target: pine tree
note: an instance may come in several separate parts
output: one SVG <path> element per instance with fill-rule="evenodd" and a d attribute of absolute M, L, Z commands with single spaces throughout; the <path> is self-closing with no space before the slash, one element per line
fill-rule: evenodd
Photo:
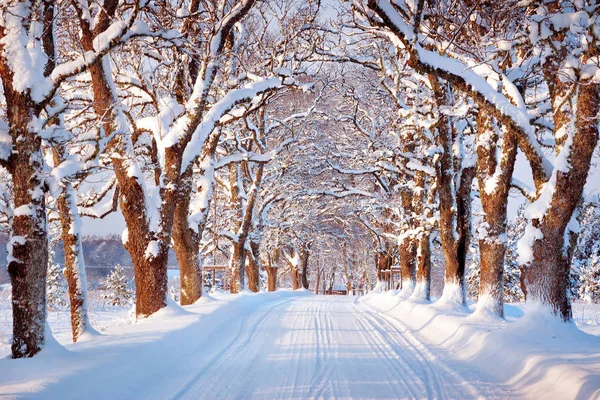
<path fill-rule="evenodd" d="M 480 278 L 480 262 L 478 241 L 474 240 L 469 247 L 469 251 L 468 255 L 466 280 L 467 292 L 467 297 L 472 300 L 476 300 L 479 294 Z"/>
<path fill-rule="evenodd" d="M 592 294 L 599 283 L 597 274 L 600 248 L 600 213 L 594 202 L 590 202 L 584 206 L 579 220 L 580 230 L 575 251 L 572 259 L 570 275 L 570 284 L 569 286 L 571 298 L 575 299 L 579 298 L 587 302 L 592 302 L 600 300 Z"/>
<path fill-rule="evenodd" d="M 578 292 L 580 298 L 588 303 L 596 303 L 600 302 L 600 254 L 596 253 L 592 258 L 587 266 L 582 269 L 580 279 L 581 283 Z"/>
<path fill-rule="evenodd" d="M 67 306 L 66 297 L 66 283 L 61 271 L 60 265 L 55 263 L 54 262 L 54 251 L 49 252 L 48 265 L 46 289 L 47 295 L 47 306 L 50 311 L 57 311 L 63 309 Z"/>
<path fill-rule="evenodd" d="M 506 302 L 518 302 L 524 300 L 524 294 L 520 285 L 520 277 L 521 275 L 518 262 L 518 256 L 517 243 L 520 238 L 524 235 L 527 222 L 525 215 L 526 204 L 523 204 L 518 208 L 515 220 L 510 222 L 507 227 L 507 250 L 505 258 L 504 271 L 504 293 Z"/>
<path fill-rule="evenodd" d="M 105 299 L 105 304 L 113 306 L 125 306 L 132 298 L 132 292 L 128 284 L 128 279 L 124 272 L 124 270 L 119 263 L 106 279 L 106 291 L 101 298 Z"/>

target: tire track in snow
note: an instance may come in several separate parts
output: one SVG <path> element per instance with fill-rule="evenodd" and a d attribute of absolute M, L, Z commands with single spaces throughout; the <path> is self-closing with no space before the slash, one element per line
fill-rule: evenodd
<path fill-rule="evenodd" d="M 334 351 L 333 344 L 333 331 L 331 318 L 329 315 L 331 307 L 331 302 L 326 300 L 327 298 L 323 296 L 323 300 L 315 303 L 316 316 L 314 317 L 315 323 L 315 328 L 319 342 L 324 344 L 324 346 L 317 346 L 316 351 L 315 370 L 311 379 L 308 385 L 309 390 L 306 397 L 313 398 L 324 398 L 324 393 L 332 391 L 331 381 L 332 371 L 332 358 L 331 356 Z M 325 329 L 320 329 L 322 327 Z"/>
<path fill-rule="evenodd" d="M 224 337 L 215 341 L 202 340 L 205 344 L 213 345 L 214 351 L 207 351 L 207 361 L 202 360 L 201 348 L 189 356 L 199 359 L 199 371 L 191 375 L 185 383 L 171 398 L 176 399 L 190 398 L 215 399 L 220 398 L 247 399 L 319 399 L 358 398 L 398 399 L 402 398 L 465 399 L 479 397 L 476 388 L 442 362 L 398 320 L 399 325 L 388 315 L 379 313 L 367 306 L 353 302 L 351 298 L 332 296 L 302 296 L 266 304 L 234 316 L 231 323 L 219 329 Z M 224 334 L 235 329 L 235 334 Z"/>
<path fill-rule="evenodd" d="M 389 331 L 394 332 L 393 337 L 400 346 L 412 348 L 414 354 L 420 354 L 427 362 L 430 372 L 437 377 L 438 385 L 447 386 L 440 382 L 455 382 L 453 388 L 457 389 L 461 387 L 462 391 L 458 391 L 452 394 L 444 393 L 444 398 L 467 398 L 483 398 L 479 389 L 465 378 L 447 366 L 445 362 L 435 355 L 426 347 L 424 343 L 417 338 L 400 319 L 388 314 L 383 314 L 372 307 L 367 305 L 360 305 L 370 311 L 369 315 L 378 321 L 380 325 L 386 325 Z M 439 378 L 440 372 L 451 379 L 443 379 Z M 506 398 L 509 394 L 503 394 L 495 398 Z"/>
<path fill-rule="evenodd" d="M 442 380 L 432 364 L 431 360 L 426 357 L 394 328 L 390 329 L 386 320 L 375 318 L 373 314 L 362 312 L 361 316 L 369 321 L 371 325 L 385 341 L 388 352 L 392 352 L 412 366 L 411 371 L 418 370 L 419 374 L 413 374 L 415 378 L 422 381 L 427 392 L 427 398 L 436 399 L 456 398 L 458 397 L 449 397 L 444 385 L 441 382 Z M 387 325 L 388 329 L 386 329 L 380 324 L 383 320 Z M 411 348 L 415 351 L 405 351 Z M 458 398 L 462 398 L 462 394 Z"/>
<path fill-rule="evenodd" d="M 392 368 L 405 388 L 413 399 L 423 398 L 423 394 L 415 385 L 415 381 L 420 380 L 420 377 L 414 374 L 413 369 L 409 363 L 400 355 L 394 352 L 390 352 L 390 347 L 385 339 L 385 337 L 363 314 L 356 310 L 351 310 L 353 314 L 359 322 L 362 333 L 366 341 L 380 358 L 383 361 Z M 406 394 L 400 396 L 394 384 L 390 383 L 390 385 L 397 398 L 406 397 Z M 394 353 L 397 357 L 395 358 L 389 357 Z M 405 379 L 408 375 L 411 379 Z M 371 333 L 374 331 L 378 333 L 375 334 Z"/>
<path fill-rule="evenodd" d="M 261 327 L 272 318 L 283 304 L 287 303 L 292 299 L 287 299 L 268 305 L 270 306 L 259 320 L 258 323 L 253 324 L 248 331 L 249 319 L 255 319 L 258 317 L 256 312 L 248 313 L 244 314 L 239 329 L 233 339 L 223 346 L 223 350 L 212 356 L 210 360 L 206 363 L 205 367 L 189 378 L 186 384 L 170 397 L 170 399 L 201 398 L 203 393 L 211 393 L 209 390 L 211 385 L 202 385 L 200 384 L 207 381 L 226 363 L 233 363 L 243 355 L 245 356 L 244 347 L 249 348 L 248 345 Z M 212 387 L 216 387 L 217 383 L 222 383 L 222 379 L 213 379 Z M 223 373 L 217 378 L 223 378 Z"/>

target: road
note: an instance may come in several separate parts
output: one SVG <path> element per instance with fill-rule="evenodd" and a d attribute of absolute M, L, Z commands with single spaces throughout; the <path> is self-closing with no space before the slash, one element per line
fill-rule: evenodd
<path fill-rule="evenodd" d="M 238 296 L 223 295 L 216 300 L 205 299 L 200 303 L 183 309 L 175 305 L 163 310 L 154 317 L 136 324 L 122 325 L 89 340 L 57 347 L 52 346 L 38 357 L 26 361 L 0 360 L 0 398 L 33 399 L 205 399 L 445 399 L 506 398 L 507 394 L 481 377 L 479 372 L 470 370 L 468 363 L 456 363 L 451 355 L 421 342 L 418 335 L 387 314 L 379 313 L 358 301 L 357 297 L 335 296 L 315 296 L 308 293 L 284 291 Z"/>
<path fill-rule="evenodd" d="M 490 393 L 483 393 L 466 379 L 460 376 L 434 355 L 412 335 L 406 337 L 398 327 L 398 323 L 359 304 L 357 298 L 341 296 L 304 296 L 267 304 L 246 315 L 233 337 L 224 337 L 215 343 L 212 352 L 214 359 L 190 378 L 171 398 L 176 399 L 376 399 L 462 399 L 490 397 Z"/>

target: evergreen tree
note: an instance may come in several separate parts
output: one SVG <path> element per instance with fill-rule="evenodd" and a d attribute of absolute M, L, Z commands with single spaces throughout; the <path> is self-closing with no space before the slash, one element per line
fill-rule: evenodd
<path fill-rule="evenodd" d="M 128 284 L 128 279 L 124 272 L 124 270 L 119 263 L 106 279 L 106 291 L 101 298 L 105 299 L 105 304 L 113 306 L 125 306 L 132 298 L 132 292 Z"/>
<path fill-rule="evenodd" d="M 593 294 L 597 290 L 598 282 L 598 269 L 600 246 L 600 214 L 595 202 L 588 202 L 584 207 L 579 220 L 580 230 L 575 251 L 572 259 L 570 275 L 570 290 L 571 298 L 577 299 L 578 298 L 588 302 L 593 302 L 598 301 L 598 297 Z"/>
<path fill-rule="evenodd" d="M 54 262 L 54 251 L 49 252 L 48 265 L 46 290 L 47 294 L 47 306 L 50 311 L 57 311 L 67 307 L 66 296 L 66 282 L 62 274 L 60 265 Z"/>
<path fill-rule="evenodd" d="M 504 271 L 504 293 L 506 302 L 518 302 L 524 300 L 524 294 L 520 285 L 520 273 L 518 261 L 517 241 L 524 235 L 527 224 L 527 220 L 524 215 L 527 204 L 523 204 L 518 208 L 515 220 L 510 222 L 507 227 L 507 250 L 505 258 Z"/>
<path fill-rule="evenodd" d="M 467 258 L 467 272 L 466 277 L 467 297 L 472 300 L 477 300 L 479 294 L 480 276 L 480 265 L 479 248 L 478 241 L 474 240 L 469 247 L 469 252 Z"/>
<path fill-rule="evenodd" d="M 588 303 L 596 303 L 600 302 L 600 254 L 596 253 L 587 265 L 582 269 L 580 279 L 581 283 L 578 292 L 580 298 Z"/>

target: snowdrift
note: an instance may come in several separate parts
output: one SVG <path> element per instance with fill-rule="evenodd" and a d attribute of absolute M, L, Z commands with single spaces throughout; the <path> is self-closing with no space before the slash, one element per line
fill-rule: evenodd
<path fill-rule="evenodd" d="M 371 308 L 375 313 L 382 313 L 390 318 L 400 331 L 417 344 L 424 343 L 437 354 L 455 360 L 467 370 L 476 370 L 491 382 L 503 386 L 518 398 L 543 399 L 600 399 L 600 337 L 583 332 L 573 323 L 562 323 L 544 307 L 535 304 L 522 307 L 509 304 L 505 305 L 506 320 L 499 319 L 484 313 L 474 312 L 465 307 L 447 308 L 446 304 L 419 304 L 402 297 L 398 292 L 373 292 L 359 300 L 362 304 Z"/>

